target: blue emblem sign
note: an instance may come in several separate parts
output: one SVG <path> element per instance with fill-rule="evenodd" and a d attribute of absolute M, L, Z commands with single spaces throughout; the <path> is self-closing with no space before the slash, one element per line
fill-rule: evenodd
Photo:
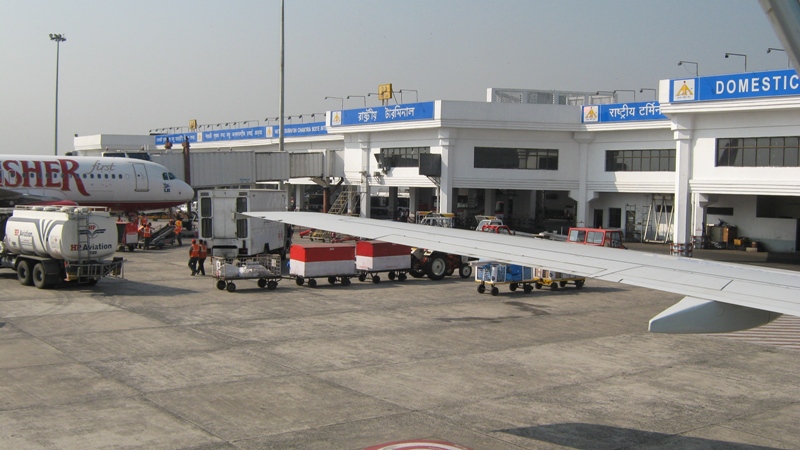
<path fill-rule="evenodd" d="M 670 96 L 671 102 L 703 101 L 709 101 L 766 97 L 794 95 L 800 95 L 800 78 L 794 69 L 774 71 L 734 74 L 670 80 Z"/>
<path fill-rule="evenodd" d="M 347 126 L 394 122 L 422 120 L 434 119 L 434 102 L 424 102 L 422 103 L 402 104 L 391 106 L 380 106 L 340 111 L 333 112 L 331 119 L 331 126 Z"/>

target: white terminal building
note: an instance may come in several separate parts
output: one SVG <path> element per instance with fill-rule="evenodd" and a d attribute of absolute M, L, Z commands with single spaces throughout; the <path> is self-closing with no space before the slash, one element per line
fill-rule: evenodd
<path fill-rule="evenodd" d="M 220 186 L 241 187 L 270 182 L 288 190 L 297 209 L 314 208 L 308 186 L 323 188 L 332 211 L 393 219 L 400 209 L 454 213 L 466 227 L 477 214 L 500 215 L 514 228 L 530 231 L 565 231 L 568 226 L 623 228 L 627 240 L 670 242 L 675 254 L 690 254 L 692 244 L 728 245 L 755 242 L 762 249 L 777 252 L 796 252 L 800 243 L 800 80 L 794 70 L 774 71 L 662 80 L 657 91 L 639 94 L 653 100 L 633 100 L 621 103 L 619 95 L 489 88 L 486 102 L 447 101 L 413 102 L 331 111 L 310 118 L 298 116 L 284 124 L 284 152 L 279 151 L 279 127 L 274 118 L 265 125 L 255 121 L 158 130 L 162 134 L 142 136 L 95 135 L 75 137 L 76 154 L 148 152 L 152 158 L 197 188 Z M 189 142 L 188 156 L 182 153 L 182 141 Z"/>

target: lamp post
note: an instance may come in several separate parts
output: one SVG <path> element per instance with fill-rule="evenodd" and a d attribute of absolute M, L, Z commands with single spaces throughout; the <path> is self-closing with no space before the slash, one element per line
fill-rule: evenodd
<path fill-rule="evenodd" d="M 767 51 L 768 54 L 772 52 L 773 51 L 780 51 L 785 53 L 787 52 L 783 49 L 777 48 L 768 48 Z M 791 66 L 790 61 L 787 54 L 787 68 L 790 68 Z"/>
<path fill-rule="evenodd" d="M 614 90 L 613 93 L 614 94 L 616 95 L 619 92 L 631 92 L 633 95 L 633 99 L 634 103 L 636 101 L 635 94 L 635 90 Z"/>
<path fill-rule="evenodd" d="M 55 100 L 55 119 L 54 142 L 54 155 L 57 156 L 58 154 L 58 89 L 60 49 L 60 43 L 66 41 L 66 38 L 61 34 L 49 34 L 49 36 L 52 41 L 56 41 L 57 45 L 57 54 L 56 77 Z"/>
<path fill-rule="evenodd" d="M 415 94 L 415 102 L 418 102 L 418 94 L 417 90 L 405 89 L 399 89 L 397 92 L 401 94 L 401 103 L 403 102 L 403 98 L 402 94 L 405 92 L 414 92 Z"/>
<path fill-rule="evenodd" d="M 654 93 L 654 100 L 657 100 L 657 90 L 653 88 L 640 88 L 639 92 L 642 93 L 646 90 L 649 91 L 653 91 Z"/>
<path fill-rule="evenodd" d="M 353 97 L 359 97 L 363 99 L 363 104 L 366 109 L 366 96 L 356 95 L 349 95 L 345 98 L 349 99 Z"/>
<path fill-rule="evenodd" d="M 343 110 L 343 98 L 339 97 L 326 96 L 325 99 L 336 99 L 340 100 L 340 109 Z"/>
<path fill-rule="evenodd" d="M 726 52 L 725 54 L 725 58 L 729 58 L 729 56 L 739 56 L 744 58 L 744 71 L 747 72 L 747 55 L 743 54 L 735 53 L 730 53 Z"/>
<path fill-rule="evenodd" d="M 695 66 L 695 76 L 699 76 L 699 64 L 695 62 L 687 61 L 682 61 L 684 60 L 680 61 L 679 60 L 678 66 L 680 66 L 686 64 L 694 64 Z"/>

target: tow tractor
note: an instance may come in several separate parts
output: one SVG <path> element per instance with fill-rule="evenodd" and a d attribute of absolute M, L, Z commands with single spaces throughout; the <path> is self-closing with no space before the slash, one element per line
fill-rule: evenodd
<path fill-rule="evenodd" d="M 460 278 L 469 278 L 472 274 L 472 268 L 467 257 L 427 249 L 415 248 L 412 252 L 409 274 L 413 277 L 420 278 L 426 275 L 433 280 L 440 280 L 458 271 Z M 454 228 L 455 215 L 451 213 L 439 213 L 428 211 L 417 211 L 417 223 L 432 226 L 436 226 L 448 228 Z"/>

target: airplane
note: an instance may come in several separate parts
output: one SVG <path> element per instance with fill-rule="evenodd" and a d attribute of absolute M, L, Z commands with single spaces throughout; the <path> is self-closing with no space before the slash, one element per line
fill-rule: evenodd
<path fill-rule="evenodd" d="M 447 228 L 313 212 L 275 211 L 241 213 L 246 216 L 388 242 L 506 263 L 566 272 L 584 277 L 648 288 L 685 295 L 682 300 L 650 320 L 649 331 L 663 333 L 724 333 L 756 327 L 772 321 L 784 314 L 800 316 L 800 272 L 750 266 L 602 247 L 586 246 L 529 237 L 475 232 L 471 230 Z"/>
<path fill-rule="evenodd" d="M 167 208 L 186 203 L 194 197 L 194 191 L 188 184 L 178 179 L 164 167 L 153 162 L 129 158 L 90 157 L 72 156 L 65 157 L 24 155 L 0 155 L 0 206 L 12 206 L 25 203 L 52 204 L 68 204 L 72 202 L 82 206 L 104 206 L 115 212 L 134 212 Z"/>

